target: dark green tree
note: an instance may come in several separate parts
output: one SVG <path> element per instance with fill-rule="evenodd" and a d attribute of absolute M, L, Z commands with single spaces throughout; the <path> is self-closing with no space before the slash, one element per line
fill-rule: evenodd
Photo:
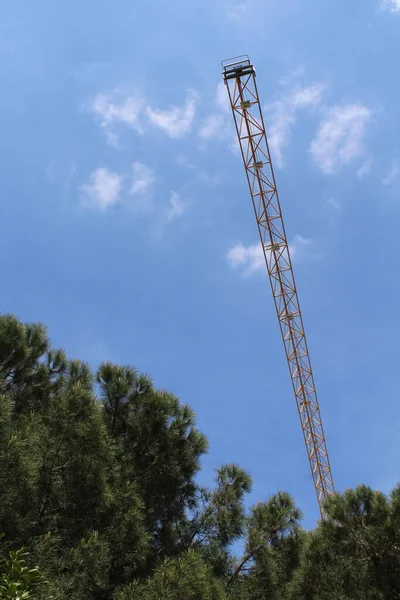
<path fill-rule="evenodd" d="M 226 600 L 226 596 L 223 583 L 215 577 L 210 566 L 206 564 L 199 553 L 190 550 L 178 557 L 165 559 L 157 568 L 151 578 L 144 582 L 135 582 L 118 592 L 115 597 L 116 600 Z"/>
<path fill-rule="evenodd" d="M 301 513 L 294 503 L 293 499 L 287 493 L 279 492 L 264 503 L 260 502 L 252 508 L 246 524 L 246 540 L 244 556 L 237 563 L 228 581 L 228 586 L 233 598 L 239 598 L 257 600 L 283 600 L 287 597 L 289 585 L 299 565 L 302 545 L 304 541 L 304 533 L 300 527 Z"/>
<path fill-rule="evenodd" d="M 149 377 L 130 367 L 103 363 L 95 374 L 85 362 L 68 359 L 63 351 L 52 348 L 45 328 L 39 324 L 24 324 L 12 315 L 0 316 L 0 529 L 7 541 L 0 554 L 0 598 L 119 600 L 142 599 L 191 600 L 393 600 L 400 597 L 400 485 L 388 497 L 365 486 L 331 497 L 326 504 L 327 518 L 308 534 L 300 526 L 301 514 L 291 497 L 281 492 L 248 510 L 246 502 L 252 483 L 249 474 L 234 464 L 221 466 L 210 489 L 197 484 L 201 458 L 207 449 L 207 439 L 196 428 L 194 412 L 171 393 L 156 389 Z M 244 547 L 243 556 L 236 556 L 237 543 Z"/>
<path fill-rule="evenodd" d="M 194 507 L 196 500 L 197 485 L 194 479 L 200 467 L 200 459 L 207 449 L 207 440 L 195 427 L 194 413 L 188 406 L 182 405 L 176 397 L 167 392 L 155 390 L 148 377 L 138 375 L 136 371 L 129 367 L 122 367 L 104 363 L 99 369 L 97 378 L 100 386 L 100 392 L 104 405 L 104 413 L 109 432 L 115 441 L 120 469 L 120 475 L 129 485 L 134 484 L 139 492 L 144 507 L 146 527 L 151 537 L 151 551 L 149 558 L 154 564 L 155 556 L 159 559 L 178 552 L 180 548 L 176 524 L 186 519 L 186 512 Z"/>
<path fill-rule="evenodd" d="M 400 486 L 396 487 L 389 498 L 383 494 L 375 491 L 366 486 L 360 486 L 354 490 L 349 490 L 342 494 L 337 494 L 328 500 L 326 504 L 327 519 L 320 524 L 316 532 L 309 535 L 309 542 L 299 572 L 299 582 L 295 592 L 301 597 L 322 600 L 330 598 L 340 600 L 350 598 L 355 600 L 365 598 L 388 600 L 400 597 Z"/>
<path fill-rule="evenodd" d="M 251 490 L 252 481 L 249 475 L 242 469 L 233 464 L 229 464 L 217 470 L 214 488 L 208 489 L 199 487 L 197 491 L 197 499 L 195 507 L 191 513 L 191 518 L 179 524 L 178 533 L 182 550 L 195 549 L 201 551 L 204 560 L 213 567 L 214 574 L 225 579 L 231 571 L 233 560 L 231 552 L 232 545 L 243 536 L 246 520 L 245 497 Z"/>

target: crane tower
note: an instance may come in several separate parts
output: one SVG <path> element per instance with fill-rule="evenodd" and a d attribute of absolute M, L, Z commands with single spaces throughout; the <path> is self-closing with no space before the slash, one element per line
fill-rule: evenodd
<path fill-rule="evenodd" d="M 326 498 L 334 493 L 334 487 L 321 417 L 303 323 L 281 209 L 256 83 L 254 68 L 246 54 L 223 62 L 223 78 L 227 88 L 233 116 L 257 223 L 262 248 L 269 277 L 297 406 L 321 516 L 324 517 L 323 504 Z"/>

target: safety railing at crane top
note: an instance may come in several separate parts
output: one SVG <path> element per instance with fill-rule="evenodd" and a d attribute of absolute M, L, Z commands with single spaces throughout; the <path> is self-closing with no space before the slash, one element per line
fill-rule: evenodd
<path fill-rule="evenodd" d="M 252 65 L 248 55 L 244 53 L 244 55 L 237 56 L 229 59 L 223 60 L 221 64 L 223 71 L 223 76 L 225 81 L 239 76 L 255 74 L 254 66 Z"/>

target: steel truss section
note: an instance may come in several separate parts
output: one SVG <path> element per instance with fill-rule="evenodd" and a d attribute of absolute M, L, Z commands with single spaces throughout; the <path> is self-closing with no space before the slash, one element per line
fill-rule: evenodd
<path fill-rule="evenodd" d="M 326 498 L 334 493 L 334 487 L 321 417 L 303 323 L 281 209 L 255 78 L 255 71 L 246 55 L 223 63 L 223 75 L 227 88 L 253 205 L 277 314 L 293 387 L 321 515 L 324 518 L 323 504 Z"/>

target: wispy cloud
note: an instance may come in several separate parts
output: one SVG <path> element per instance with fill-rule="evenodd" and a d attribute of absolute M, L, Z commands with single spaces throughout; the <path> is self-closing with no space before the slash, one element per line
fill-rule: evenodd
<path fill-rule="evenodd" d="M 97 208 L 104 211 L 120 202 L 123 190 L 130 179 L 131 185 L 129 193 L 135 199 L 128 204 L 126 201 L 129 196 L 127 195 L 125 199 L 125 205 L 135 212 L 147 212 L 153 208 L 153 199 L 152 188 L 156 180 L 154 171 L 141 162 L 134 162 L 132 168 L 132 177 L 115 172 L 103 167 L 98 168 L 91 173 L 89 177 L 89 181 L 81 186 L 81 190 L 86 205 Z"/>
<path fill-rule="evenodd" d="M 382 0 L 381 5 L 382 10 L 387 10 L 391 12 L 400 12 L 400 0 Z"/>
<path fill-rule="evenodd" d="M 271 152 L 274 163 L 279 167 L 283 167 L 283 150 L 290 145 L 293 126 L 296 122 L 298 111 L 317 107 L 322 101 L 325 86 L 320 83 L 315 83 L 307 87 L 296 86 L 288 93 L 283 94 L 278 100 L 266 106 L 267 119 L 269 124 L 268 129 L 268 135 Z"/>
<path fill-rule="evenodd" d="M 187 203 L 184 202 L 179 194 L 173 191 L 172 190 L 170 198 L 167 215 L 167 220 L 170 222 L 179 218 L 183 215 L 187 207 Z"/>
<path fill-rule="evenodd" d="M 100 120 L 101 125 L 104 129 L 109 144 L 115 147 L 119 147 L 119 137 L 113 130 L 115 125 L 122 124 L 141 134 L 149 124 L 160 129 L 172 138 L 179 138 L 190 131 L 195 115 L 196 104 L 198 97 L 196 92 L 189 90 L 184 106 L 173 106 L 165 110 L 154 109 L 149 105 L 145 111 L 145 96 L 137 90 L 127 95 L 122 88 L 117 88 L 110 93 L 98 93 L 90 104 L 90 109 Z"/>
<path fill-rule="evenodd" d="M 152 125 L 160 129 L 172 138 L 179 138 L 189 132 L 190 130 L 195 116 L 196 104 L 198 97 L 194 91 L 188 92 L 186 101 L 183 106 L 173 106 L 166 110 L 153 109 L 149 107 L 147 110 L 147 115 L 149 120 Z"/>
<path fill-rule="evenodd" d="M 383 185 L 390 187 L 393 191 L 400 192 L 400 162 L 394 162 L 391 167 L 387 175 L 382 180 Z"/>
<path fill-rule="evenodd" d="M 311 248 L 313 243 L 312 239 L 304 237 L 298 234 L 296 234 L 293 239 L 289 244 L 289 248 L 290 254 L 292 259 L 297 259 L 305 256 Z"/>
<path fill-rule="evenodd" d="M 227 254 L 227 259 L 232 268 L 239 269 L 244 275 L 249 275 L 260 270 L 265 267 L 265 261 L 263 251 L 260 243 L 252 244 L 254 245 L 244 246 L 241 242 L 229 250 Z"/>
<path fill-rule="evenodd" d="M 187 157 L 183 155 L 178 155 L 175 161 L 180 165 L 194 172 L 201 180 L 210 184 L 215 185 L 219 182 L 219 175 L 215 173 L 211 173 L 200 168 Z"/>
<path fill-rule="evenodd" d="M 203 122 L 198 134 L 200 138 L 204 140 L 208 140 L 215 137 L 223 137 L 225 132 L 225 124 L 224 117 L 220 114 L 212 114 L 206 118 Z"/>
<path fill-rule="evenodd" d="M 229 136 L 232 129 L 232 121 L 230 115 L 230 105 L 226 85 L 222 82 L 218 83 L 214 97 L 214 104 L 217 112 L 214 112 L 204 119 L 198 132 L 198 135 L 203 142 L 213 139 L 225 140 Z"/>
<path fill-rule="evenodd" d="M 218 108 L 224 112 L 230 113 L 231 109 L 226 85 L 224 82 L 220 81 L 217 86 L 217 89 L 215 95 L 215 101 Z"/>
<path fill-rule="evenodd" d="M 373 164 L 373 158 L 369 155 L 362 163 L 360 167 L 357 171 L 356 173 L 358 178 L 361 179 L 365 178 L 370 172 Z"/>
<path fill-rule="evenodd" d="M 110 93 L 101 93 L 97 94 L 92 103 L 91 107 L 93 112 L 101 118 L 101 125 L 106 128 L 115 123 L 122 123 L 132 128 L 141 134 L 143 130 L 140 120 L 140 116 L 144 103 L 144 99 L 141 93 L 136 91 L 132 94 L 121 97 L 122 91 L 117 89 Z"/>
<path fill-rule="evenodd" d="M 339 202 L 336 198 L 332 197 L 328 199 L 325 204 L 326 208 L 328 208 L 336 211 L 340 210 L 341 206 Z"/>
<path fill-rule="evenodd" d="M 153 187 L 156 180 L 155 174 L 153 170 L 141 162 L 134 162 L 132 168 L 132 182 L 130 191 L 130 195 L 133 197 L 133 201 L 130 207 L 136 213 L 144 213 L 151 212 L 154 207 L 154 200 Z"/>
<path fill-rule="evenodd" d="M 321 121 L 315 138 L 311 144 L 310 150 L 314 160 L 323 173 L 330 174 L 338 172 L 341 168 L 362 157 L 365 151 L 364 144 L 364 139 L 366 131 L 366 126 L 372 114 L 371 110 L 361 104 L 351 104 L 343 106 L 334 106 L 330 108 L 325 119 Z"/>
<path fill-rule="evenodd" d="M 250 11 L 252 3 L 251 0 L 237 3 L 228 3 L 226 12 L 228 17 L 233 20 L 238 21 L 245 17 L 248 13 Z"/>
<path fill-rule="evenodd" d="M 244 246 L 241 242 L 229 250 L 227 257 L 228 262 L 232 268 L 240 271 L 243 275 L 248 276 L 256 272 L 266 269 L 264 255 L 260 242 L 252 245 Z M 289 250 L 292 259 L 296 259 L 303 258 L 309 254 L 312 247 L 313 241 L 309 238 L 296 234 L 293 239 L 289 244 Z"/>
<path fill-rule="evenodd" d="M 197 170 L 198 167 L 186 156 L 181 154 L 176 157 L 176 162 L 180 165 L 192 170 Z"/>
<path fill-rule="evenodd" d="M 297 82 L 298 84 L 299 79 L 305 75 L 306 74 L 306 70 L 304 66 L 299 66 L 291 71 L 285 75 L 280 77 L 278 81 L 279 84 L 284 86 L 288 86 L 288 85 L 292 86 Z"/>
<path fill-rule="evenodd" d="M 89 178 L 89 182 L 83 185 L 81 189 L 87 202 L 92 206 L 100 209 L 105 210 L 114 205 L 119 201 L 123 180 L 123 176 L 117 173 L 111 171 L 106 168 L 98 168 L 92 172 Z"/>
<path fill-rule="evenodd" d="M 131 195 L 142 193 L 147 190 L 155 181 L 154 171 L 142 163 L 136 161 L 133 165 L 133 180 L 131 190 Z"/>
<path fill-rule="evenodd" d="M 115 133 L 111 131 L 106 131 L 106 138 L 109 145 L 115 148 L 120 148 L 119 136 Z"/>

